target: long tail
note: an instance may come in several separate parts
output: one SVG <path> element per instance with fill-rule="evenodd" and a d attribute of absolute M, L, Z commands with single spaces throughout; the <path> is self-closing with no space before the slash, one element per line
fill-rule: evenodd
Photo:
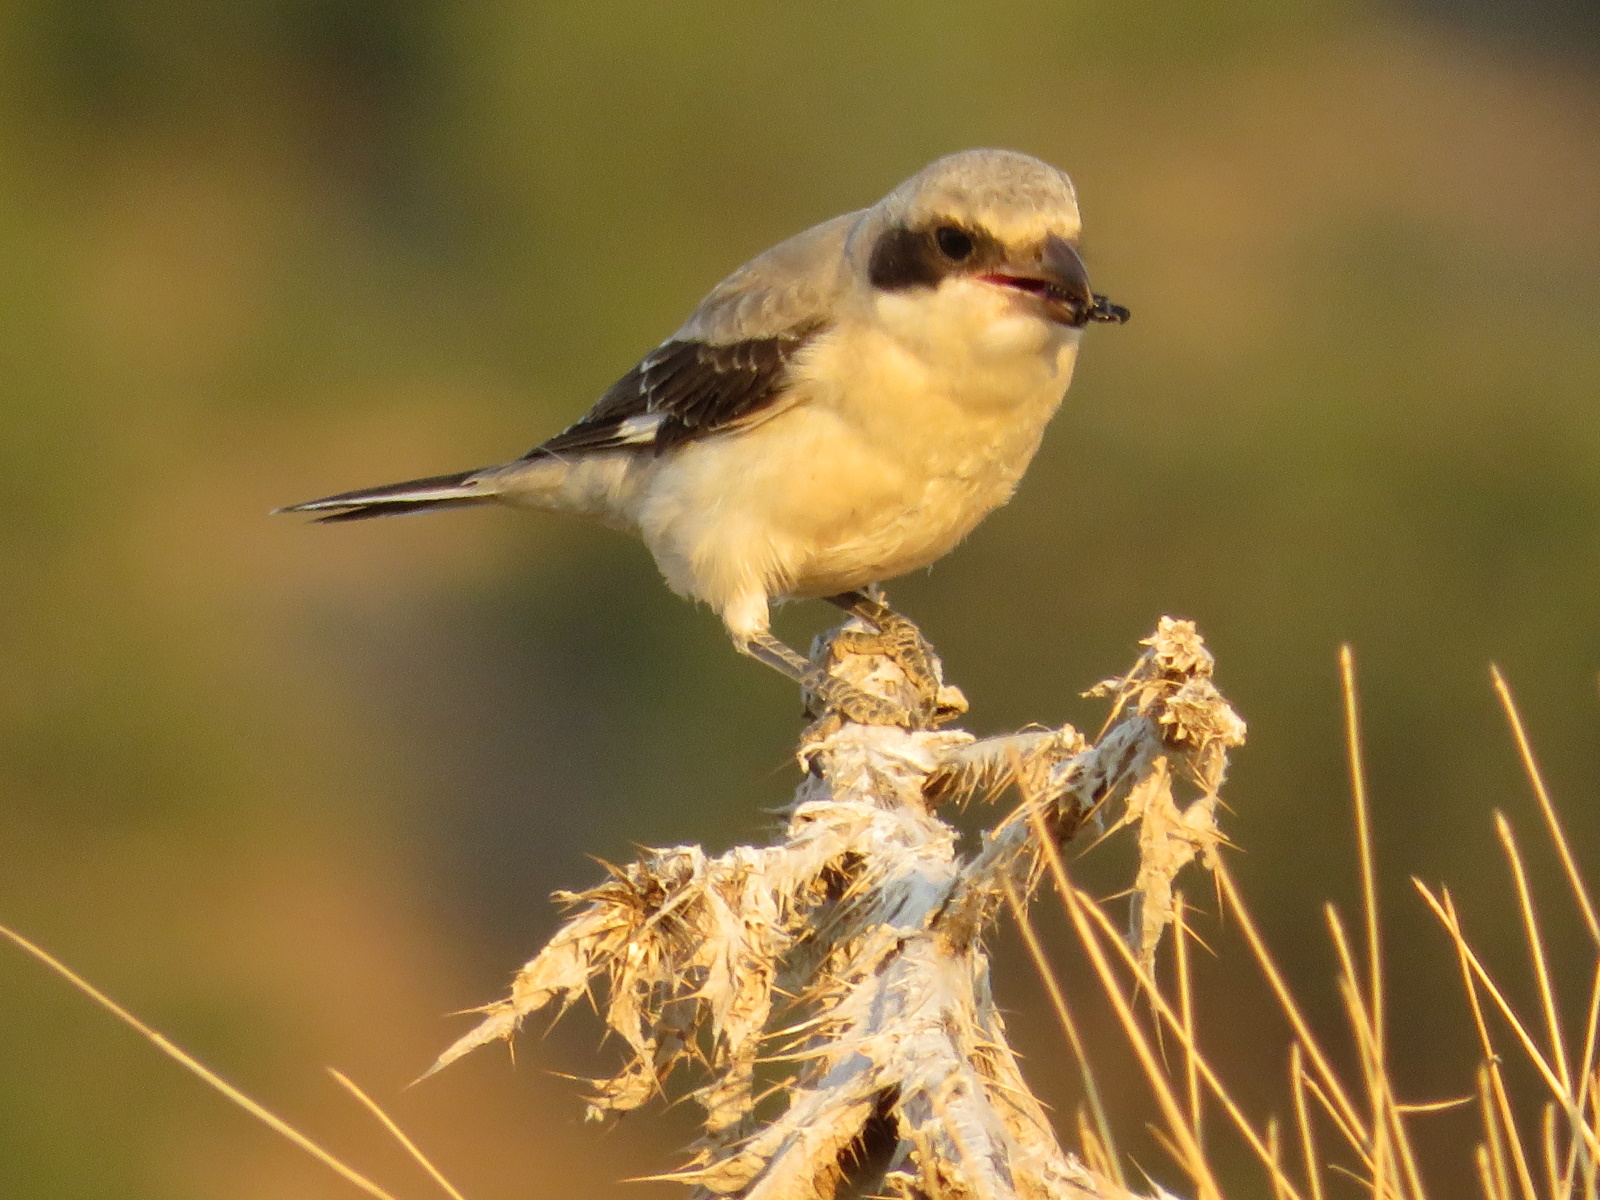
<path fill-rule="evenodd" d="M 275 513 L 318 513 L 317 520 L 330 523 L 406 514 L 424 510 L 471 506 L 493 502 L 496 492 L 492 479 L 482 469 L 408 481 L 372 488 L 352 491 L 280 508 Z"/>

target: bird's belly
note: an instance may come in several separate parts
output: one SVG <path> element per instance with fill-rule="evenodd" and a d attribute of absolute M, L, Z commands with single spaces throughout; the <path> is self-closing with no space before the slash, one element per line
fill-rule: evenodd
<path fill-rule="evenodd" d="M 689 445 L 662 458 L 641 493 L 635 520 L 671 587 L 723 609 L 736 597 L 758 592 L 772 598 L 821 596 L 853 589 L 927 566 L 953 548 L 983 517 L 1008 499 L 1038 444 L 1043 419 L 1030 428 L 1015 421 L 972 420 L 970 427 L 921 430 L 913 425 L 888 438 L 867 434 L 827 406 L 802 404 L 750 430 Z"/>
<path fill-rule="evenodd" d="M 809 551 L 784 593 L 796 597 L 823 596 L 857 588 L 926 567 L 945 555 L 989 513 L 1011 495 L 1010 486 L 984 486 L 983 482 L 937 476 L 897 497 L 858 497 L 861 502 L 835 510 L 807 541 Z"/>
<path fill-rule="evenodd" d="M 1008 501 L 1038 448 L 1046 424 L 1060 403 L 1070 372 L 1070 351 L 1058 362 L 1034 354 L 1005 358 L 997 365 L 964 358 L 933 371 L 893 353 L 866 347 L 855 360 L 873 368 L 837 374 L 850 384 L 819 393 L 815 407 L 794 414 L 816 422 L 820 457 L 838 464 L 836 477 L 817 489 L 810 552 L 785 593 L 797 596 L 825 595 L 900 575 L 927 566 L 947 553 L 988 514 Z"/>

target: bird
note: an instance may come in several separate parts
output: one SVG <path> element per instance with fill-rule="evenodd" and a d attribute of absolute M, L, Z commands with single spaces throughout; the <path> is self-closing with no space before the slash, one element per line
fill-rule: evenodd
<path fill-rule="evenodd" d="M 908 675 L 925 671 L 929 650 L 914 625 L 886 605 L 877 585 L 940 559 L 1015 491 L 1068 387 L 1086 325 L 1127 322 L 1129 310 L 1090 290 L 1076 191 L 1066 172 L 1013 149 L 972 149 L 938 158 L 869 207 L 829 219 L 768 249 L 716 284 L 673 335 L 638 360 L 579 420 L 509 463 L 331 495 L 278 509 L 335 523 L 439 509 L 496 504 L 569 514 L 624 531 L 644 541 L 670 589 L 713 608 L 739 651 L 780 671 L 847 718 L 870 724 L 927 727 L 934 717 L 931 699 L 913 711 L 833 676 L 776 638 L 769 627 L 771 606 L 787 599 L 825 598 L 869 622 L 901 648 Z"/>

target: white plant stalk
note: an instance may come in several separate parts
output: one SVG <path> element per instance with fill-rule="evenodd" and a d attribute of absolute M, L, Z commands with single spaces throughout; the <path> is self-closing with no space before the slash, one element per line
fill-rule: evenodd
<path fill-rule="evenodd" d="M 804 771 L 782 839 L 766 847 L 738 846 L 712 857 L 695 845 L 649 850 L 594 889 L 556 897 L 579 910 L 517 975 L 508 998 L 484 1008 L 485 1018 L 441 1056 L 432 1071 L 491 1041 L 511 1038 L 527 1016 L 554 1004 L 561 1011 L 601 982 L 601 1016 L 630 1050 L 623 1069 L 594 1085 L 587 1112 L 596 1119 L 632 1110 L 663 1091 L 675 1066 L 688 1062 L 706 1077 L 694 1095 L 704 1112 L 703 1133 L 676 1177 L 702 1197 L 803 1200 L 833 1197 L 848 1177 L 851 1188 L 906 1198 L 1123 1198 L 1131 1194 L 1063 1149 L 1023 1078 L 991 995 L 985 941 L 1007 893 L 1029 896 L 1043 875 L 1040 829 L 1064 844 L 1087 819 L 1137 825 L 1140 853 L 1129 944 L 1147 965 L 1173 916 L 1172 879 L 1197 856 L 1209 867 L 1221 838 L 1214 819 L 1228 749 L 1243 743 L 1245 726 L 1211 683 L 1213 660 L 1191 623 L 1163 618 L 1132 671 L 1095 689 L 1115 698 L 1114 721 L 1094 746 L 1070 727 L 976 741 L 967 732 L 862 726 L 827 717 L 809 729 L 798 754 Z M 936 808 L 980 791 L 994 794 L 1014 782 L 1023 799 L 968 858 Z M 891 659 L 861 650 L 871 639 L 854 637 L 821 647 L 836 674 L 896 698 L 908 685 Z"/>

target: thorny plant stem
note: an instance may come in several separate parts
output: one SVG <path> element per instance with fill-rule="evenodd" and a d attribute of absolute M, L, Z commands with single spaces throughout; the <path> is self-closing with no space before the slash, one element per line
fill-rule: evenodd
<path fill-rule="evenodd" d="M 567 1006 L 603 981 L 601 1013 L 630 1055 L 619 1073 L 595 1084 L 590 1111 L 596 1118 L 631 1111 L 661 1093 L 674 1066 L 695 1061 L 711 1078 L 693 1094 L 706 1113 L 692 1161 L 673 1177 L 699 1187 L 698 1195 L 803 1200 L 853 1174 L 850 1159 L 871 1120 L 897 1134 L 881 1188 L 899 1195 L 1128 1199 L 1103 1102 L 1061 990 L 1051 1000 L 1083 1065 L 1097 1158 L 1113 1163 L 1109 1177 L 1062 1150 L 1019 1070 L 991 994 L 984 940 L 1005 904 L 1013 907 L 1040 970 L 1049 968 L 1024 902 L 1040 879 L 1039 852 L 1073 836 L 1089 813 L 1108 810 L 1139 830 L 1138 919 L 1141 963 L 1149 963 L 1173 917 L 1173 879 L 1195 857 L 1210 862 L 1222 837 L 1214 821 L 1228 748 L 1243 744 L 1245 727 L 1211 682 L 1213 660 L 1191 623 L 1163 618 L 1131 672 L 1101 686 L 1122 715 L 1094 747 L 1069 727 L 976 741 L 963 732 L 869 727 L 826 716 L 807 731 L 801 753 L 806 770 L 782 837 L 766 847 L 737 846 L 714 856 L 695 846 L 646 850 L 599 886 L 565 899 L 580 908 L 516 977 L 510 994 L 440 1057 L 440 1066 L 492 1040 L 511 1037 L 531 1012 Z M 994 789 L 1014 779 L 1023 799 L 968 858 L 935 805 Z M 821 645 L 817 658 L 854 685 L 891 694 L 907 685 L 902 671 L 869 637 Z M 1201 1200 L 1222 1200 L 1192 1119 L 1168 1087 L 1162 1096 L 1174 1152 L 1202 1187 Z M 786 1104 L 757 1114 L 757 1061 L 785 1071 Z M 1184 1046 L 1213 1089 L 1217 1086 L 1194 1046 L 1192 1013 Z M 1156 1082 L 1161 1074 L 1136 1022 L 1132 1030 Z M 1201 791 L 1187 808 L 1177 804 L 1178 786 Z"/>

